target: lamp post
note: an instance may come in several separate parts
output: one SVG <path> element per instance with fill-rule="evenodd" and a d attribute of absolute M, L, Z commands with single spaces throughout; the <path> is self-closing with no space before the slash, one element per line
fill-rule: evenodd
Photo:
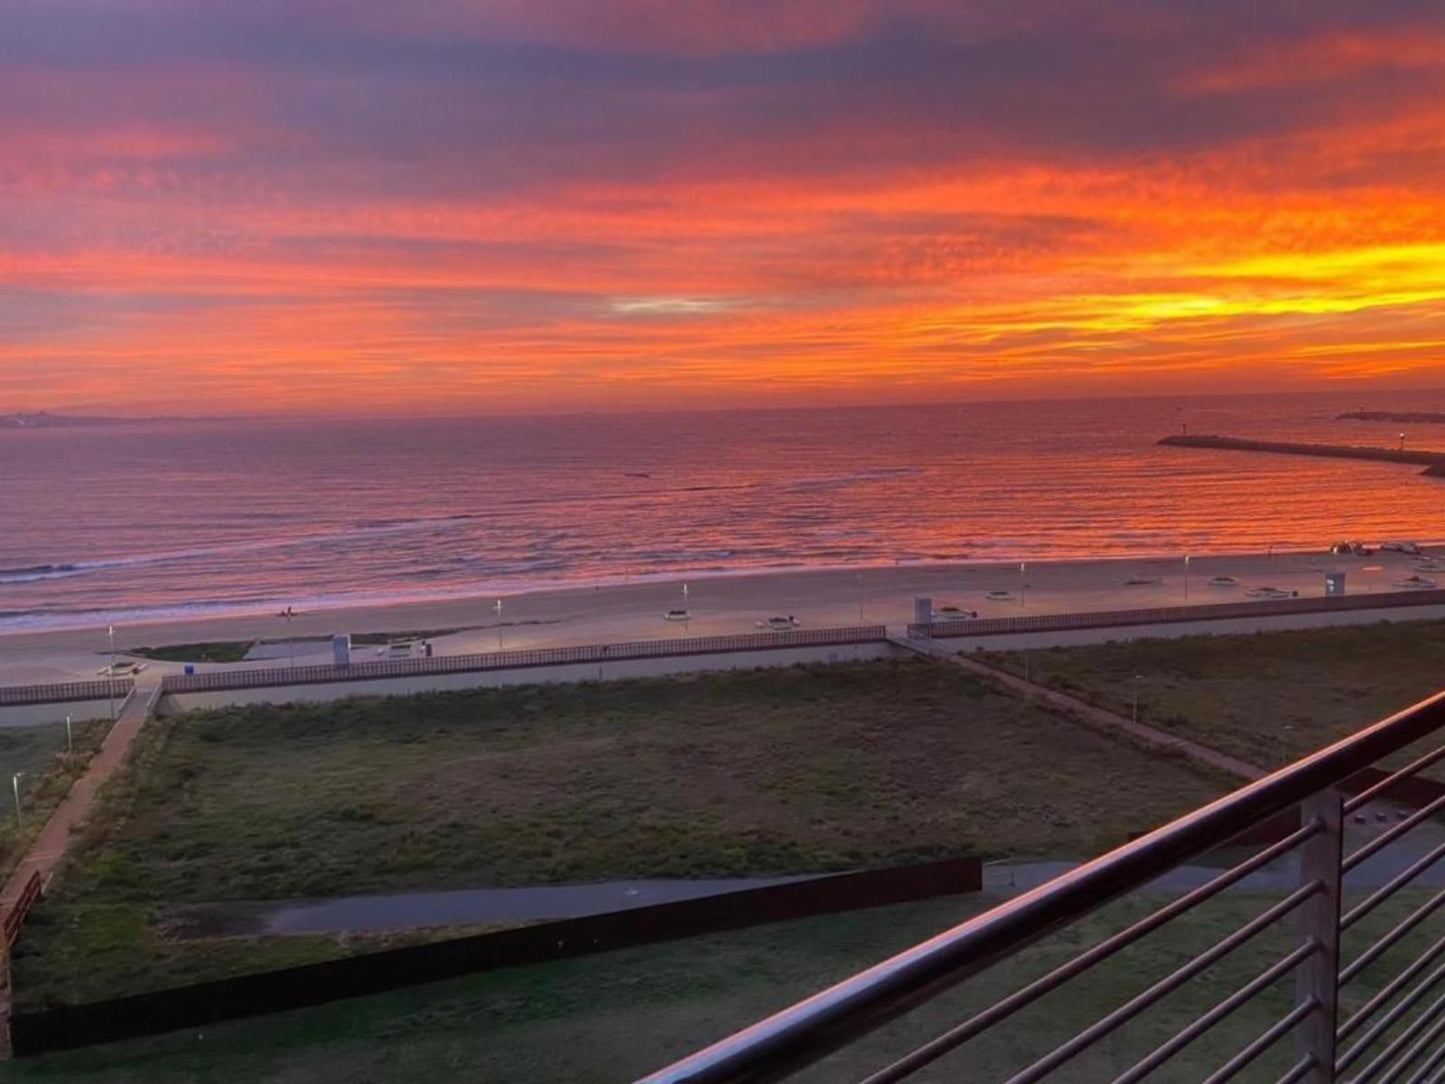
<path fill-rule="evenodd" d="M 858 603 L 858 621 L 861 626 L 864 622 L 863 582 L 862 572 L 856 573 L 856 579 Z"/>
<path fill-rule="evenodd" d="M 1190 596 L 1190 572 L 1191 556 L 1187 553 L 1184 557 L 1184 566 L 1185 570 L 1184 579 L 1184 595 L 1186 599 Z"/>
<path fill-rule="evenodd" d="M 1140 692 L 1140 684 L 1144 675 L 1136 673 L 1132 679 L 1132 721 L 1137 724 L 1139 720 Z"/>
<path fill-rule="evenodd" d="M 116 719 L 116 714 L 113 682 L 116 675 L 116 667 L 114 633 L 114 625 L 108 625 L 109 652 L 110 658 L 107 680 L 110 716 L 113 723 Z"/>
<path fill-rule="evenodd" d="M 690 612 L 688 606 L 689 586 L 685 581 L 682 585 L 682 592 L 684 616 L 684 628 L 685 636 L 690 633 Z"/>
<path fill-rule="evenodd" d="M 12 784 L 14 795 L 17 829 L 17 837 L 23 829 L 20 798 L 19 794 L 18 783 L 19 779 L 27 773 L 23 771 L 13 773 L 12 780 Z"/>
<path fill-rule="evenodd" d="M 503 651 L 503 630 L 501 622 L 503 607 L 503 600 L 499 597 L 495 603 L 495 607 L 497 618 L 498 652 Z"/>
<path fill-rule="evenodd" d="M 72 722 L 72 716 L 67 714 L 66 719 L 67 745 L 67 754 L 73 753 Z"/>
<path fill-rule="evenodd" d="M 1406 434 L 1402 432 L 1398 435 L 1399 439 L 1399 450 L 1403 452 L 1406 438 Z"/>
<path fill-rule="evenodd" d="M 1019 602 L 1021 611 L 1025 606 L 1025 598 L 1027 586 L 1024 579 L 1026 572 L 1026 563 L 1021 561 L 1019 566 L 1020 580 Z"/>

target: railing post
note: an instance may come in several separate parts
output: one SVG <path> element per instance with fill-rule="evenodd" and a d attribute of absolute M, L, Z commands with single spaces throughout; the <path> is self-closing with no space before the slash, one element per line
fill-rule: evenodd
<path fill-rule="evenodd" d="M 1334 1084 L 1335 1074 L 1343 838 L 1343 795 L 1337 788 L 1326 788 L 1300 803 L 1302 825 L 1318 820 L 1324 829 L 1301 844 L 1299 861 L 1301 886 L 1318 880 L 1325 888 L 1303 904 L 1298 912 L 1301 937 L 1315 940 L 1322 948 L 1301 964 L 1296 977 L 1296 1004 L 1314 1000 L 1319 1006 L 1302 1021 L 1297 1031 L 1297 1044 L 1301 1058 L 1312 1057 L 1315 1066 L 1303 1080 L 1304 1084 Z"/>

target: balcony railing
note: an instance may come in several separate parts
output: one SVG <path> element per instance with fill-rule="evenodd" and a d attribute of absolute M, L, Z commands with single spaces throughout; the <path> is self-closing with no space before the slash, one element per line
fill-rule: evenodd
<path fill-rule="evenodd" d="M 1345 961 L 1341 935 L 1371 929 L 1357 925 L 1445 857 L 1445 842 L 1405 866 L 1352 906 L 1345 906 L 1344 879 L 1373 857 L 1445 810 L 1445 789 L 1346 854 L 1346 823 L 1444 757 L 1445 744 L 1429 750 L 1349 798 L 1339 788 L 1345 780 L 1389 757 L 1392 764 L 1417 743 L 1435 744 L 1445 720 L 1445 692 L 1322 750 L 843 981 L 645 1078 L 645 1084 L 777 1081 L 821 1059 L 1119 898 L 1291 809 L 1299 810 L 1299 828 L 910 1050 L 863 1078 L 866 1084 L 903 1081 L 1282 857 L 1293 853 L 1298 880 L 1263 912 L 1059 1043 L 1043 1044 L 1026 1067 L 1005 1077 L 1007 1084 L 1104 1079 L 1131 1084 L 1161 1069 L 1231 1014 L 1293 974 L 1291 1005 L 1246 1044 L 1223 1051 L 1205 1074 L 1170 1079 L 1202 1079 L 1213 1084 L 1235 1079 L 1294 1034 L 1281 1084 L 1350 1081 L 1359 1084 L 1441 1084 L 1445 1079 L 1445 995 L 1420 1005 L 1445 979 L 1445 937 L 1439 936 L 1387 981 L 1379 979 L 1380 964 L 1392 963 L 1445 904 L 1445 891 L 1437 892 Z M 1200 975 L 1262 932 L 1289 918 L 1294 925 L 1293 947 L 1272 958 L 1250 979 L 1169 1035 L 1122 1072 L 1084 1076 L 1076 1058 L 1176 991 L 1201 981 Z M 1347 1016 L 1340 1008 L 1340 994 L 1372 967 L 1380 987 Z M 993 1081 L 1004 1075 L 973 1059 L 940 1080 Z"/>

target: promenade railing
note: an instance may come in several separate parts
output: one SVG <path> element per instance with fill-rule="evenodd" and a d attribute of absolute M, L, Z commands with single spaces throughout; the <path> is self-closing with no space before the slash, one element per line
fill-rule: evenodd
<path fill-rule="evenodd" d="M 1132 1084 L 1159 1070 L 1235 1011 L 1293 974 L 1291 1004 L 1249 1042 L 1218 1054 L 1213 1069 L 1166 1077 L 1220 1084 L 1260 1065 L 1266 1053 L 1290 1066 L 1277 1079 L 1282 1083 L 1437 1084 L 1445 1079 L 1445 995 L 1423 1003 L 1445 980 L 1445 937 L 1437 936 L 1445 892 L 1438 892 L 1345 960 L 1341 935 L 1373 935 L 1381 920 L 1358 924 L 1445 857 L 1445 842 L 1406 865 L 1353 906 L 1344 907 L 1343 879 L 1385 848 L 1438 816 L 1445 807 L 1445 792 L 1411 812 L 1396 810 L 1387 827 L 1346 853 L 1345 824 L 1373 804 L 1377 815 L 1394 790 L 1443 758 L 1445 692 L 1322 750 L 843 981 L 645 1078 L 646 1084 L 711 1084 L 781 1080 L 1009 958 L 1039 939 L 1063 928 L 1273 817 L 1297 808 L 1300 826 L 1293 832 L 892 1060 L 863 1078 L 866 1084 L 890 1084 L 910 1077 L 1283 856 L 1297 854 L 1290 888 L 1271 906 L 1171 972 L 1055 1045 L 1043 1044 L 1030 1064 L 1006 1077 L 1008 1084 L 1105 1079 Z M 1173 992 L 1192 985 L 1207 992 L 1216 978 L 1202 974 L 1262 932 L 1288 919 L 1295 923 L 1294 945 L 1120 1073 L 1086 1073 L 1075 1059 Z M 1406 759 L 1417 741 L 1427 750 L 1350 798 L 1337 789 L 1343 781 L 1384 758 Z M 970 1082 L 1000 1079 L 976 1058 L 945 1064 L 942 1078 Z M 1434 916 L 1433 942 L 1385 982 L 1379 965 L 1397 963 Z M 1363 1002 L 1363 988 L 1348 991 L 1358 1006 L 1346 1016 L 1339 996 L 1371 967 L 1379 988 Z M 1293 1052 L 1275 1049 L 1293 1032 Z"/>
<path fill-rule="evenodd" d="M 0 687 L 0 707 L 40 704 L 105 700 L 109 699 L 122 700 L 130 694 L 135 683 L 132 678 L 79 682 Z"/>
<path fill-rule="evenodd" d="M 344 666 L 335 664 L 212 671 L 190 675 L 167 675 L 161 684 L 164 693 L 188 693 L 248 688 L 355 681 L 576 664 L 602 664 L 647 658 L 834 646 L 886 642 L 887 632 L 885 626 L 855 626 L 849 627 L 641 641 L 612 644 L 515 650 L 476 654 L 355 662 Z"/>
<path fill-rule="evenodd" d="M 1240 602 L 1010 617 L 961 619 L 909 624 L 908 635 L 914 638 L 947 638 L 1035 632 L 1046 632 L 1219 620 L 1234 618 L 1254 618 L 1301 614 L 1316 614 L 1445 605 L 1445 590 L 1416 590 L 1326 597 L 1269 599 Z"/>

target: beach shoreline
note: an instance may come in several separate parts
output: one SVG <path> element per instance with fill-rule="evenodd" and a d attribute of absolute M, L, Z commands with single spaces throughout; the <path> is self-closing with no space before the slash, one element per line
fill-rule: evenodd
<path fill-rule="evenodd" d="M 116 651 L 210 642 L 309 640 L 293 657 L 296 662 L 326 661 L 330 636 L 457 630 L 434 637 L 434 651 L 443 654 L 752 632 L 769 615 L 794 615 L 802 628 L 873 624 L 902 625 L 912 620 L 915 596 L 997 617 L 1244 601 L 1248 589 L 1268 586 L 1304 597 L 1323 596 L 1326 572 L 1345 571 L 1349 594 L 1385 592 L 1412 574 L 1437 579 L 1437 573 L 1416 571 L 1421 558 L 1389 551 L 1358 558 L 1320 552 L 1280 552 L 1190 557 L 1187 570 L 1183 555 L 1016 562 L 911 562 L 885 566 L 789 569 L 724 575 L 638 577 L 625 582 L 504 594 L 499 615 L 494 595 L 457 596 L 438 600 L 296 610 L 290 618 L 274 613 L 139 622 L 115 626 Z M 94 678 L 110 647 L 105 625 L 80 628 L 11 631 L 0 635 L 0 685 Z M 686 607 L 688 620 L 665 621 L 665 612 Z M 374 648 L 357 648 L 357 657 L 374 657 Z M 1230 577 L 1232 584 L 1210 584 L 1217 577 Z M 179 664 L 151 663 L 155 667 L 179 669 Z"/>

